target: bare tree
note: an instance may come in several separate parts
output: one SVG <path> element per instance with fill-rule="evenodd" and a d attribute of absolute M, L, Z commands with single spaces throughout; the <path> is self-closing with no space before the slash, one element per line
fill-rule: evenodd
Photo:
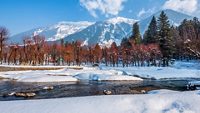
<path fill-rule="evenodd" d="M 5 47 L 5 43 L 8 38 L 8 30 L 6 28 L 2 27 L 0 27 L 0 62 L 2 65 L 3 57 L 3 48 Z"/>

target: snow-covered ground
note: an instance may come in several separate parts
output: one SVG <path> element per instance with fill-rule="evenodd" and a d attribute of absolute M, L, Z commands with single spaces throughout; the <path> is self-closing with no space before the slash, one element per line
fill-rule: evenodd
<path fill-rule="evenodd" d="M 96 80 L 94 81 L 109 80 L 113 81 L 116 80 L 142 80 L 141 78 L 130 76 L 126 74 L 126 73 L 122 71 L 110 70 L 102 70 L 98 68 L 88 67 L 84 67 L 84 68 L 80 70 L 64 68 L 65 69 L 55 70 L 42 70 L 32 71 L 34 70 L 28 71 L 16 71 L 0 72 L 0 77 L 17 80 L 17 81 L 24 82 L 65 82 L 63 81 L 69 82 L 83 80 Z"/>
<path fill-rule="evenodd" d="M 12 79 L 23 82 L 52 82 L 69 81 L 90 80 L 100 81 L 103 80 L 119 80 L 143 80 L 140 78 L 147 78 L 164 79 L 168 79 L 195 78 L 200 78 L 200 63 L 196 61 L 190 62 L 183 62 L 177 61 L 175 64 L 169 67 L 124 67 L 126 68 L 120 67 L 108 67 L 101 65 L 100 68 L 81 66 L 83 67 L 79 67 L 81 69 L 73 69 L 66 66 L 61 67 L 64 69 L 56 70 L 42 70 L 32 71 L 34 70 L 28 71 L 16 71 L 0 72 L 0 77 Z M 38 67 L 45 68 L 45 66 L 37 66 Z M 54 66 L 47 66 L 46 67 L 49 68 Z M 136 77 L 133 75 L 136 75 L 140 77 Z M 15 66 L 18 67 L 24 67 L 22 66 Z M 30 66 L 23 66 L 26 67 L 32 67 Z M 59 67 L 59 66 L 55 66 L 53 67 Z M 12 67 L 16 67 L 14 66 L 9 66 Z"/>
<path fill-rule="evenodd" d="M 186 62 L 176 61 L 175 64 L 169 67 L 128 67 L 124 68 L 120 67 L 106 67 L 102 66 L 102 69 L 105 70 L 113 69 L 114 70 L 123 71 L 127 73 L 129 75 L 135 75 L 146 78 L 164 79 L 169 79 L 176 78 L 180 79 L 181 78 L 200 78 L 200 62 L 194 61 L 190 62 Z"/>
<path fill-rule="evenodd" d="M 51 72 L 49 71 L 11 71 L 7 72 L 1 72 L 0 75 L 1 77 L 10 79 L 22 82 L 64 82 L 66 81 L 71 82 L 78 81 L 77 79 L 71 76 L 61 76 L 51 75 Z"/>
<path fill-rule="evenodd" d="M 178 92 L 166 90 L 156 90 L 158 91 L 153 91 L 149 94 L 141 95 L 130 95 L 108 96 L 100 96 L 86 97 L 66 98 L 54 99 L 34 100 L 11 101 L 0 101 L 0 113 L 199 113 L 200 109 L 199 104 L 200 106 L 200 91 L 182 92 Z"/>

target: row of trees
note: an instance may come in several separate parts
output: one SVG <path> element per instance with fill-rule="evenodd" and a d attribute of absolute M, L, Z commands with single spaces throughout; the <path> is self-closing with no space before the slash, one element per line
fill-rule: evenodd
<path fill-rule="evenodd" d="M 60 43 L 49 43 L 45 42 L 45 37 L 39 36 L 39 35 L 32 37 L 25 37 L 22 45 L 15 44 L 5 45 L 5 42 L 7 38 L 7 33 L 2 37 L 6 37 L 2 44 L 1 59 L 1 63 L 5 63 L 18 65 L 47 65 L 52 62 L 55 65 L 75 65 L 88 64 L 105 63 L 108 67 L 108 65 L 113 66 L 118 66 L 120 63 L 124 66 L 131 66 L 129 65 L 135 66 L 156 65 L 160 65 L 158 61 L 161 56 L 161 53 L 158 45 L 154 44 L 150 44 L 146 45 L 142 44 L 137 44 L 133 39 L 129 38 L 124 38 L 120 46 L 117 46 L 115 42 L 112 43 L 110 47 L 104 47 L 102 48 L 97 44 L 93 46 L 82 46 L 82 43 L 78 41 L 70 43 L 66 42 L 66 44 L 62 39 Z"/>
<path fill-rule="evenodd" d="M 31 37 L 25 37 L 22 45 L 14 44 L 6 45 L 6 41 L 8 38 L 8 30 L 4 28 L 0 28 L 0 62 L 3 63 L 13 64 L 40 65 L 47 65 L 52 62 L 55 65 L 74 65 L 89 64 L 104 63 L 105 65 L 116 66 L 120 65 L 125 66 L 152 66 L 150 65 L 159 66 L 168 66 L 172 58 L 182 59 L 189 58 L 200 58 L 200 46 L 198 46 L 200 43 L 200 23 L 196 17 L 192 20 L 184 20 L 179 27 L 174 27 L 170 25 L 168 18 L 163 11 L 157 21 L 155 17 L 153 17 L 147 30 L 142 38 L 139 28 L 138 22 L 134 24 L 132 34 L 129 38 L 124 38 L 118 47 L 114 41 L 110 47 L 101 47 L 97 44 L 92 46 L 82 46 L 82 43 L 78 41 L 70 43 L 66 42 L 62 39 L 60 43 L 51 43 L 45 42 L 45 37 L 39 35 Z"/>

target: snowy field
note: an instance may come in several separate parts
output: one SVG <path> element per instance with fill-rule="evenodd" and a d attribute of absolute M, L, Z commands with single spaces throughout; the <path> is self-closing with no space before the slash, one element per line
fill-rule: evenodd
<path fill-rule="evenodd" d="M 144 78 L 165 79 L 171 79 L 192 78 L 200 78 L 200 63 L 196 61 L 197 62 L 177 62 L 173 65 L 170 67 L 124 67 L 126 68 L 120 67 L 108 67 L 101 65 L 100 68 L 88 67 L 78 67 L 84 69 L 71 69 L 68 67 L 63 67 L 63 69 L 57 70 L 39 70 L 33 71 L 35 70 L 27 71 L 16 71 L 0 72 L 0 77 L 1 77 L 18 81 L 23 82 L 68 82 L 84 80 L 93 80 L 98 81 L 105 80 L 110 81 L 131 80 L 143 80 L 140 78 Z M 16 66 L 17 67 L 24 67 L 22 66 Z M 42 66 L 42 68 L 45 68 L 45 66 Z M 50 67 L 52 66 L 47 66 L 47 68 Z M 14 66 L 10 66 L 10 67 L 14 67 Z"/>
<path fill-rule="evenodd" d="M 166 90 L 156 90 L 158 91 L 153 91 L 149 94 L 141 95 L 130 95 L 108 96 L 104 96 L 82 97 L 70 98 L 50 99 L 38 100 L 16 101 L 0 101 L 0 113 L 199 113 L 200 109 L 199 104 L 200 106 L 200 91 L 182 92 L 178 92 Z"/>
<path fill-rule="evenodd" d="M 67 98 L 47 99 L 35 100 L 6 101 L 0 101 L 0 113 L 199 113 L 200 109 L 200 90 L 192 91 L 182 92 L 166 90 L 154 90 L 156 91 L 151 91 L 147 94 L 139 95 L 120 95 L 116 96 L 112 95 L 106 96 L 97 96 L 85 97 Z M 191 78 L 200 78 L 200 64 L 197 62 L 176 62 L 175 64 L 169 67 L 129 67 L 125 68 L 119 67 L 106 67 L 102 65 L 98 68 L 99 67 L 81 67 L 84 69 L 71 69 L 67 67 L 63 67 L 63 69 L 55 70 L 44 70 L 16 71 L 0 72 L 0 77 L 11 79 L 22 82 L 59 82 L 64 81 L 68 82 L 84 80 L 93 80 L 97 81 L 106 80 L 144 80 L 140 78 L 168 79 L 172 79 Z M 199 80 L 191 83 L 192 84 L 199 84 Z M 137 75 L 138 77 L 133 76 Z"/>

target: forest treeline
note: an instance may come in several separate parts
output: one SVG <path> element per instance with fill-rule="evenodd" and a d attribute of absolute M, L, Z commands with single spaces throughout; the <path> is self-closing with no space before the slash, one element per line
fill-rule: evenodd
<path fill-rule="evenodd" d="M 138 23 L 134 23 L 131 37 L 124 37 L 122 40 L 120 46 L 113 42 L 110 47 L 102 47 L 98 44 L 91 46 L 83 46 L 81 41 L 77 41 L 69 43 L 62 40 L 58 43 L 49 43 L 45 41 L 45 37 L 38 35 L 31 37 L 25 36 L 21 45 L 17 44 L 7 44 L 8 36 L 8 31 L 5 27 L 0 27 L 0 63 L 12 64 L 19 65 L 49 65 L 51 62 L 55 65 L 73 65 L 96 64 L 103 63 L 108 66 L 117 66 L 122 65 L 123 67 L 134 66 L 168 66 L 172 63 L 173 59 L 177 59 L 181 60 L 185 59 L 189 60 L 194 59 L 200 59 L 200 22 L 196 17 L 192 20 L 185 20 L 178 26 L 171 26 L 169 20 L 167 16 L 164 12 L 161 12 L 160 17 L 157 19 L 153 17 L 146 32 L 141 36 Z"/>

